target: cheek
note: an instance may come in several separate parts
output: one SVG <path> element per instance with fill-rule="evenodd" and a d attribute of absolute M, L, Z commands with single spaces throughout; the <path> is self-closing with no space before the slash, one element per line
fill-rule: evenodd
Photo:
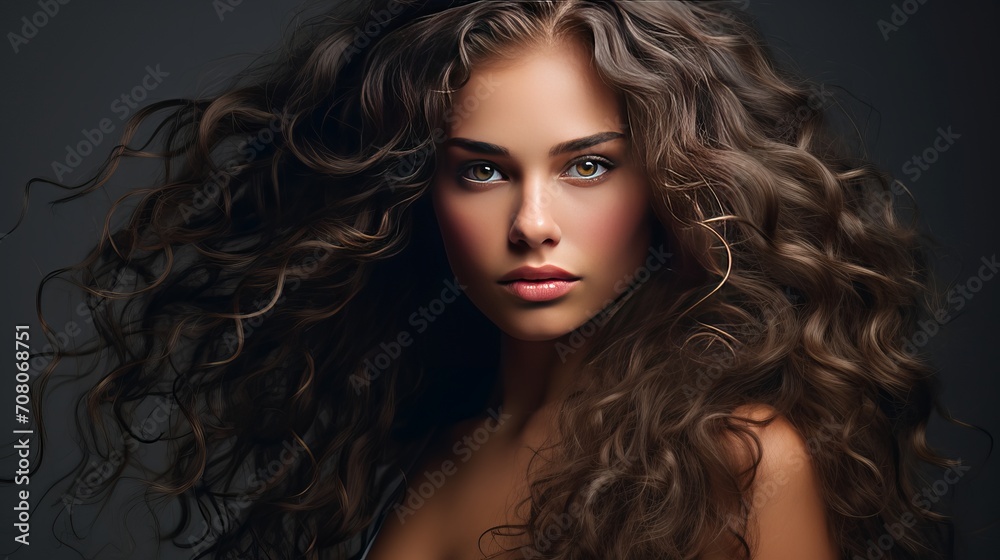
<path fill-rule="evenodd" d="M 589 223 L 586 230 L 589 238 L 588 246 L 601 247 L 609 250 L 622 249 L 629 246 L 629 242 L 636 239 L 641 229 L 641 213 L 630 212 L 626 209 L 619 213 L 615 213 L 613 208 L 610 212 L 606 213 Z"/>
<path fill-rule="evenodd" d="M 490 214 L 470 201 L 457 201 L 446 195 L 434 198 L 434 207 L 449 261 L 456 274 L 467 278 L 476 276 L 490 259 L 491 238 L 495 236 L 495 232 L 491 233 L 494 219 Z"/>
<path fill-rule="evenodd" d="M 623 193 L 619 192 L 617 196 L 610 197 L 593 205 L 594 211 L 588 213 L 588 219 L 580 224 L 578 231 L 585 239 L 583 246 L 613 262 L 631 261 L 634 254 L 645 253 L 649 239 L 648 200 L 643 191 L 634 190 L 633 192 Z"/>

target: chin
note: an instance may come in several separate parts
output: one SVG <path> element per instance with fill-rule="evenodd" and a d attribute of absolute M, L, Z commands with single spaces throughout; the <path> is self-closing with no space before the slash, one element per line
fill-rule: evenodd
<path fill-rule="evenodd" d="M 553 341 L 569 334 L 586 319 L 576 322 L 568 321 L 566 317 L 542 317 L 537 314 L 526 313 L 518 317 L 506 317 L 504 321 L 495 322 L 502 331 L 512 338 L 525 341 Z"/>
<path fill-rule="evenodd" d="M 542 332 L 535 330 L 530 331 L 516 330 L 504 330 L 504 332 L 512 338 L 519 340 L 530 342 L 534 342 L 553 341 L 568 333 L 570 331 L 560 332 Z"/>

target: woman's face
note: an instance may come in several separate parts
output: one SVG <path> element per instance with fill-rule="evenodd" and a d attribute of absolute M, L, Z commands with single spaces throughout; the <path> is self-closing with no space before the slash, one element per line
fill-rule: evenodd
<path fill-rule="evenodd" d="M 647 181 L 629 155 L 629 147 L 618 97 L 601 82 L 583 45 L 567 43 L 528 52 L 512 63 L 490 63 L 475 68 L 466 86 L 457 92 L 447 139 L 440 146 L 431 195 L 450 265 L 472 302 L 505 333 L 520 340 L 551 340 L 566 334 L 585 323 L 622 292 L 645 261 L 650 248 L 652 219 Z M 563 271 L 528 270 L 554 266 Z"/>

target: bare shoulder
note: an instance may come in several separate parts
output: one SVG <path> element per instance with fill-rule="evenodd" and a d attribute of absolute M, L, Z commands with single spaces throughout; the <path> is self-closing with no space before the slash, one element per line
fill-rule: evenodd
<path fill-rule="evenodd" d="M 809 459 L 809 449 L 805 439 L 784 415 L 779 413 L 770 405 L 757 404 L 740 406 L 733 411 L 734 421 L 740 423 L 740 418 L 746 418 L 756 422 L 770 420 L 767 424 L 761 425 L 750 422 L 742 423 L 757 436 L 761 443 L 762 457 L 757 472 L 757 477 L 763 479 L 779 475 L 790 468 L 801 468 Z"/>
<path fill-rule="evenodd" d="M 751 490 L 752 495 L 750 515 L 751 533 L 749 539 L 755 560 L 789 560 L 803 558 L 822 560 L 834 560 L 840 557 L 838 548 L 828 529 L 826 508 L 821 483 L 812 464 L 808 443 L 786 417 L 768 405 L 747 405 L 734 410 L 734 421 L 744 418 L 756 421 L 771 419 L 765 426 L 745 422 L 746 427 L 760 439 L 762 453 Z M 703 558 L 713 560 L 732 557 L 720 545 L 719 549 L 708 553 Z M 734 449 L 735 455 L 744 457 L 742 444 L 739 449 Z"/>

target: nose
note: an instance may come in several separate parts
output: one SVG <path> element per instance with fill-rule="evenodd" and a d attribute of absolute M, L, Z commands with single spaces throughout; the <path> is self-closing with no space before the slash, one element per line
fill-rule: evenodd
<path fill-rule="evenodd" d="M 558 244 L 561 238 L 561 231 L 554 217 L 555 189 L 551 188 L 543 177 L 525 178 L 520 191 L 520 201 L 519 206 L 512 217 L 512 223 L 509 232 L 509 240 L 515 245 L 524 244 L 533 249 L 541 247 L 547 242 L 553 245 Z"/>

